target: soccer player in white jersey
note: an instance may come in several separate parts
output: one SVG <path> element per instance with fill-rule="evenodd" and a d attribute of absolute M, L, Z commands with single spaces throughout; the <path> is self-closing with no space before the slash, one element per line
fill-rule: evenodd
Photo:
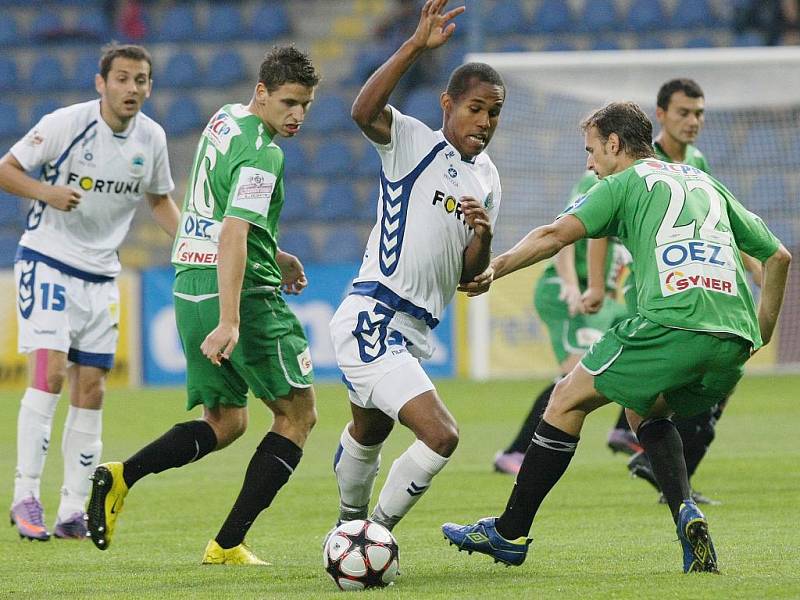
<path fill-rule="evenodd" d="M 415 33 L 366 81 L 352 107 L 352 116 L 381 157 L 382 166 L 376 224 L 370 236 L 361 269 L 349 293 L 331 320 L 331 331 L 338 364 L 348 389 L 353 419 L 343 430 L 334 465 L 340 494 L 340 521 L 366 518 L 374 480 L 379 466 L 381 447 L 397 420 L 411 430 L 417 438 L 393 464 L 370 518 L 392 529 L 428 488 L 432 479 L 447 463 L 459 440 L 456 422 L 439 397 L 418 359 L 431 356 L 430 334 L 459 285 L 489 262 L 493 226 L 497 216 L 501 192 L 498 171 L 484 152 L 496 128 L 506 92 L 501 76 L 487 64 L 471 63 L 455 69 L 440 100 L 443 111 L 443 128 L 437 132 L 386 103 L 399 80 L 422 53 L 446 44 L 456 25 L 448 21 L 465 11 L 462 6 L 443 13 L 447 0 L 426 1 Z"/>
<path fill-rule="evenodd" d="M 15 276 L 17 283 L 18 351 L 29 355 L 30 381 L 21 401 L 17 437 L 17 463 L 11 517 L 22 538 L 49 540 L 40 497 L 40 480 L 48 448 L 54 412 L 65 381 L 69 383 L 70 405 L 63 433 L 64 478 L 54 535 L 61 538 L 85 539 L 84 507 L 90 488 L 89 477 L 98 465 L 101 451 L 102 405 L 106 375 L 113 365 L 118 334 L 119 294 L 115 280 L 121 269 L 116 251 L 127 233 L 137 205 L 146 197 L 156 223 L 171 236 L 175 234 L 179 213 L 169 194 L 173 188 L 164 129 L 139 111 L 152 89 L 152 60 L 142 46 L 112 45 L 104 47 L 94 85 L 101 98 L 65 107 L 47 115 L 0 160 L 0 188 L 33 201 L 15 259 Z M 38 181 L 25 172 L 40 171 Z"/>

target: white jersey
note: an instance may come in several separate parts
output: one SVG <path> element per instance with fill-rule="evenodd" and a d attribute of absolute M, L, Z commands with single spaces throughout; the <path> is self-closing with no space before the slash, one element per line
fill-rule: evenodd
<path fill-rule="evenodd" d="M 472 228 L 467 225 L 460 207 L 460 197 L 469 196 L 482 201 L 494 227 L 501 199 L 501 188 L 497 169 L 484 152 L 470 161 L 462 160 L 460 154 L 445 138 L 441 130 L 433 131 L 423 123 L 390 107 L 392 112 L 391 139 L 387 145 L 373 144 L 381 157 L 382 166 L 376 223 L 370 235 L 361 269 L 353 284 L 352 293 L 369 296 L 394 309 L 408 314 L 432 328 L 436 326 L 444 309 L 454 295 L 462 273 L 464 252 L 474 236 Z"/>
<path fill-rule="evenodd" d="M 100 99 L 68 106 L 44 116 L 32 130 L 9 150 L 26 171 L 40 170 L 40 179 L 53 185 L 66 185 L 81 190 L 82 196 L 78 208 L 68 212 L 56 209 L 39 200 L 34 200 L 27 217 L 26 230 L 22 236 L 18 258 L 29 260 L 41 260 L 74 272 L 103 277 L 115 277 L 120 271 L 117 250 L 127 233 L 136 208 L 146 193 L 163 194 L 170 192 L 174 186 L 170 172 L 165 133 L 160 125 L 142 113 L 136 115 L 125 132 L 115 134 L 100 116 Z"/>

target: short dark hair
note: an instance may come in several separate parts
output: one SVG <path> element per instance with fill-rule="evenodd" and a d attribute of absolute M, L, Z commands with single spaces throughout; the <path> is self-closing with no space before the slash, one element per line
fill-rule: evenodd
<path fill-rule="evenodd" d="M 451 96 L 454 100 L 458 100 L 471 86 L 475 78 L 479 82 L 483 82 L 498 86 L 502 88 L 505 96 L 506 87 L 501 75 L 490 65 L 483 63 L 472 62 L 457 67 L 451 74 L 446 89 L 446 93 Z"/>
<path fill-rule="evenodd" d="M 652 123 L 638 105 L 632 102 L 614 102 L 596 111 L 582 122 L 581 126 L 584 131 L 588 131 L 592 127 L 597 127 L 601 139 L 605 142 L 612 132 L 619 136 L 621 150 L 636 159 L 655 156 L 652 145 Z"/>
<path fill-rule="evenodd" d="M 142 46 L 130 44 L 119 44 L 113 41 L 104 46 L 101 51 L 102 53 L 99 62 L 99 72 L 102 78 L 106 81 L 114 59 L 119 57 L 133 60 L 146 61 L 150 69 L 149 79 L 152 79 L 152 58 L 149 52 Z"/>
<path fill-rule="evenodd" d="M 295 83 L 312 88 L 318 84 L 320 78 L 307 54 L 303 53 L 292 46 L 279 47 L 275 46 L 265 55 L 259 71 L 259 80 L 270 93 L 287 83 Z"/>
<path fill-rule="evenodd" d="M 673 94 L 680 91 L 690 98 L 697 98 L 704 97 L 703 91 L 697 82 L 689 78 L 677 78 L 668 81 L 663 84 L 659 90 L 657 96 L 657 106 L 663 110 L 667 110 Z"/>

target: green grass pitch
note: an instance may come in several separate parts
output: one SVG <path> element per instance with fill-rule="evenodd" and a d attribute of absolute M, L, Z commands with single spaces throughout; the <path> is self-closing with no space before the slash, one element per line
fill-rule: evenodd
<path fill-rule="evenodd" d="M 682 575 L 680 550 L 668 512 L 645 482 L 628 478 L 623 456 L 609 453 L 604 437 L 616 416 L 616 408 L 607 407 L 590 416 L 572 467 L 545 501 L 533 526 L 533 549 L 523 567 L 506 569 L 484 556 L 459 553 L 445 543 L 438 528 L 443 521 L 465 522 L 502 511 L 513 479 L 491 471 L 493 453 L 510 441 L 542 381 L 479 383 L 440 381 L 439 390 L 460 424 L 461 443 L 453 459 L 412 512 L 395 530 L 400 545 L 401 575 L 393 587 L 363 594 L 396 598 L 800 598 L 800 535 L 797 528 L 800 493 L 798 429 L 800 376 L 744 378 L 719 426 L 716 441 L 696 478 L 695 487 L 725 503 L 706 509 L 719 556 L 722 575 Z M 348 410 L 342 386 L 321 384 L 317 389 L 320 418 L 297 472 L 249 533 L 248 542 L 258 555 L 274 563 L 271 567 L 202 567 L 199 563 L 206 542 L 215 535 L 239 489 L 248 458 L 270 424 L 266 408 L 252 403 L 248 433 L 231 447 L 196 464 L 143 479 L 130 493 L 110 550 L 102 553 L 89 543 L 54 540 L 44 543 L 23 542 L 8 525 L 0 536 L 0 598 L 321 598 L 341 595 L 322 570 L 320 543 L 336 516 L 337 494 L 330 463 Z M 104 460 L 123 459 L 175 423 L 186 419 L 183 390 L 110 391 L 105 407 Z M 0 393 L 0 480 L 3 502 L 10 503 L 15 457 L 15 427 L 19 393 Z M 54 521 L 61 478 L 60 437 L 67 402 L 61 400 L 41 491 L 50 527 Z M 394 458 L 411 442 L 409 433 L 399 426 L 385 446 L 379 486 Z"/>

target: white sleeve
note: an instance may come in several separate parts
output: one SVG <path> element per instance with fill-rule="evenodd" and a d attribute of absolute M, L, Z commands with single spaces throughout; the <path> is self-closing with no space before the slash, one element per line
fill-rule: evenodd
<path fill-rule="evenodd" d="M 10 152 L 17 160 L 26 172 L 36 170 L 46 163 L 56 160 L 65 149 L 70 133 L 70 129 L 59 125 L 67 119 L 57 117 L 52 113 L 42 117 L 40 121 L 22 138 L 11 147 Z"/>
<path fill-rule="evenodd" d="M 380 156 L 384 173 L 389 180 L 397 181 L 413 170 L 424 156 L 428 153 L 438 140 L 435 134 L 427 125 L 416 119 L 402 113 L 389 104 L 392 115 L 392 120 L 389 143 L 384 145 L 378 144 L 370 140 Z"/>
<path fill-rule="evenodd" d="M 174 183 L 171 176 L 166 138 L 165 133 L 160 128 L 155 138 L 153 158 L 154 165 L 150 182 L 145 192 L 153 194 L 165 194 L 171 192 L 174 188 Z"/>

